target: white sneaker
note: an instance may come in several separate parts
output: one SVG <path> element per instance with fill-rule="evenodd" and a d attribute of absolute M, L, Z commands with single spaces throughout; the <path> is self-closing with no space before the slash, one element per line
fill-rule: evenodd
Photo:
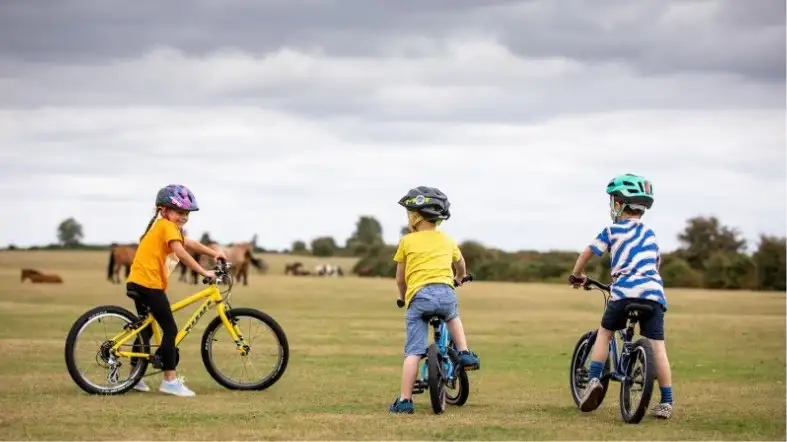
<path fill-rule="evenodd" d="M 652 410 L 653 416 L 658 418 L 665 419 L 669 419 L 672 414 L 672 405 L 668 403 L 658 403 Z"/>
<path fill-rule="evenodd" d="M 163 393 L 170 394 L 182 397 L 191 397 L 195 396 L 195 393 L 185 386 L 183 377 L 178 377 L 172 381 L 162 380 L 161 385 L 160 383 L 159 391 Z"/>
<path fill-rule="evenodd" d="M 133 386 L 133 389 L 142 392 L 149 392 L 150 390 L 149 386 L 141 379 Z"/>
<path fill-rule="evenodd" d="M 598 406 L 599 401 L 604 391 L 603 386 L 598 378 L 593 378 L 588 383 L 580 402 L 580 410 L 583 412 L 587 412 L 594 411 Z"/>

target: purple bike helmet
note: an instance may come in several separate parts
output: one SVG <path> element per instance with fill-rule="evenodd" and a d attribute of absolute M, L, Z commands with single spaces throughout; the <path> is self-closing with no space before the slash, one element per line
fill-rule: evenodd
<path fill-rule="evenodd" d="M 155 205 L 158 206 L 162 206 L 178 210 L 183 210 L 191 212 L 200 210 L 194 194 L 185 186 L 176 184 L 172 184 L 160 189 L 157 194 Z"/>

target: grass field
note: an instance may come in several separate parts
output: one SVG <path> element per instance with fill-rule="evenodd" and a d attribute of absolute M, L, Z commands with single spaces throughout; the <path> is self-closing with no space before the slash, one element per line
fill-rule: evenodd
<path fill-rule="evenodd" d="M 666 325 L 675 386 L 676 418 L 665 422 L 648 417 L 638 426 L 620 422 L 616 383 L 601 408 L 590 415 L 577 412 L 568 389 L 568 367 L 572 348 L 581 334 L 599 323 L 603 301 L 597 292 L 574 291 L 563 285 L 513 284 L 475 282 L 459 289 L 460 309 L 471 347 L 482 357 L 482 370 L 471 373 L 471 396 L 464 408 L 450 407 L 443 416 L 432 415 L 427 395 L 416 396 L 416 415 L 390 416 L 385 408 L 398 395 L 404 331 L 403 312 L 395 307 L 396 288 L 391 279 L 288 277 L 281 275 L 282 262 L 293 257 L 267 256 L 272 272 L 264 276 L 251 272 L 249 286 L 234 288 L 233 307 L 252 306 L 271 314 L 287 332 L 291 351 L 289 369 L 278 383 L 264 392 L 231 392 L 220 387 L 206 373 L 199 356 L 200 332 L 215 314 L 209 313 L 181 346 L 180 372 L 199 396 L 195 398 L 175 398 L 159 394 L 131 392 L 117 397 L 93 397 L 82 392 L 67 375 L 63 353 L 64 339 L 73 321 L 88 308 L 100 304 L 116 304 L 134 310 L 122 287 L 105 280 L 106 252 L 0 252 L 0 437 L 4 439 L 189 439 L 574 439 L 676 440 L 740 439 L 785 440 L 785 295 L 776 293 L 670 290 Z M 32 267 L 60 273 L 66 281 L 61 285 L 36 285 L 19 283 L 19 268 Z M 169 296 L 173 301 L 186 297 L 195 287 L 175 282 Z M 192 309 L 175 315 L 181 326 Z M 148 378 L 151 386 L 158 387 L 159 375 Z"/>

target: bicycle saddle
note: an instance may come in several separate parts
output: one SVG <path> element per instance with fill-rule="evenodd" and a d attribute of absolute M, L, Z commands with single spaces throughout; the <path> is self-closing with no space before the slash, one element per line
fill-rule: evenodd
<path fill-rule="evenodd" d="M 636 312 L 640 317 L 644 317 L 648 316 L 653 313 L 653 306 L 645 303 L 636 302 L 632 302 L 627 304 L 624 309 L 627 315 L 631 315 Z"/>

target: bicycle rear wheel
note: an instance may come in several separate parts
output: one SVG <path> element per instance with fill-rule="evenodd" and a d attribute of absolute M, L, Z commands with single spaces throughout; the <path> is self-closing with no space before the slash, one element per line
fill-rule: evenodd
<path fill-rule="evenodd" d="M 432 408 L 435 414 L 443 414 L 446 404 L 446 397 L 445 384 L 441 367 L 441 356 L 437 345 L 433 343 L 429 347 L 427 353 L 427 361 L 428 383 L 429 390 Z"/>
<path fill-rule="evenodd" d="M 240 331 L 249 349 L 246 356 L 239 355 L 235 344 L 220 317 L 214 318 L 204 331 L 201 346 L 202 359 L 207 371 L 216 382 L 228 389 L 237 390 L 263 390 L 268 388 L 279 380 L 287 368 L 289 356 L 288 342 L 284 331 L 272 317 L 258 310 L 249 308 L 238 308 L 227 311 L 228 318 Z M 240 362 L 240 368 L 226 368 L 228 362 Z M 271 365 L 268 370 L 258 370 L 260 364 Z M 265 334 L 273 337 L 266 342 L 259 342 Z M 238 373 L 242 376 L 249 375 L 249 380 L 232 377 Z M 267 350 L 271 351 L 271 355 L 264 355 Z M 252 359 L 258 359 L 257 363 L 252 362 Z"/>
<path fill-rule="evenodd" d="M 76 320 L 68 333 L 65 344 L 65 361 L 70 376 L 81 389 L 90 394 L 109 395 L 125 393 L 135 385 L 143 376 L 148 364 L 148 359 L 137 359 L 131 360 L 116 356 L 110 349 L 116 343 L 110 339 L 122 332 L 124 327 L 137 321 L 137 316 L 122 307 L 116 306 L 100 306 L 87 311 Z M 133 345 L 136 351 L 145 351 L 150 343 L 139 333 L 134 339 Z M 89 368 L 97 368 L 105 373 L 98 378 L 102 378 L 107 384 L 100 384 L 98 380 L 90 378 L 86 372 Z M 84 356 L 89 356 L 86 367 L 82 368 L 77 360 Z M 130 366 L 128 370 L 120 369 L 126 365 Z M 88 330 L 98 326 L 96 331 Z"/>
<path fill-rule="evenodd" d="M 642 337 L 633 344 L 628 361 L 625 368 L 626 380 L 622 383 L 620 391 L 620 409 L 623 420 L 627 423 L 640 423 L 646 412 L 652 395 L 655 376 L 654 354 L 650 341 Z M 632 400 L 632 394 L 640 393 L 638 400 Z"/>

